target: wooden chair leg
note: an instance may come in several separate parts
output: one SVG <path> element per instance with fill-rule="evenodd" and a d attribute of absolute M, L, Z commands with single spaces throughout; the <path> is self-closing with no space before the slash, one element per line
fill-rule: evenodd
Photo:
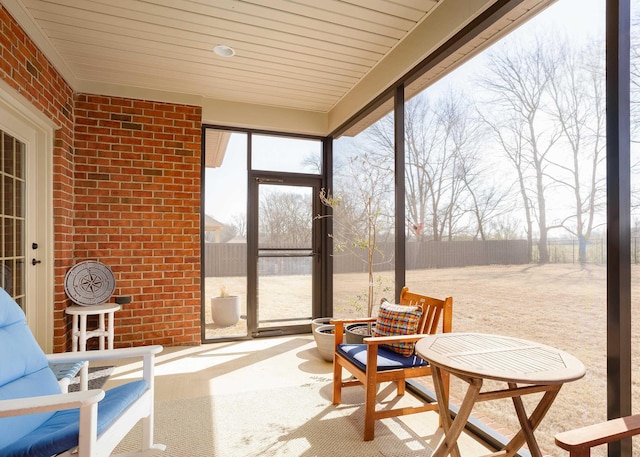
<path fill-rule="evenodd" d="M 405 394 L 406 388 L 406 383 L 405 379 L 401 379 L 396 381 L 397 385 L 397 395 L 399 395 L 400 396 Z"/>
<path fill-rule="evenodd" d="M 365 388 L 365 413 L 364 436 L 364 441 L 369 441 L 374 439 L 375 421 L 375 412 L 376 396 L 377 390 L 375 385 L 371 386 L 367 385 Z"/>
<path fill-rule="evenodd" d="M 334 357 L 333 370 L 333 395 L 332 400 L 334 405 L 337 405 L 341 403 L 342 374 L 342 368 L 338 361 Z"/>
<path fill-rule="evenodd" d="M 375 411 L 377 391 L 377 347 L 373 346 L 368 348 L 367 353 L 366 379 L 365 388 L 365 416 L 364 439 L 366 441 L 374 440 L 375 418 Z"/>
<path fill-rule="evenodd" d="M 375 374 L 371 375 L 367 373 L 367 382 L 365 385 L 365 406 L 364 441 L 369 441 L 374 439 L 375 421 L 375 417 L 377 389 Z"/>

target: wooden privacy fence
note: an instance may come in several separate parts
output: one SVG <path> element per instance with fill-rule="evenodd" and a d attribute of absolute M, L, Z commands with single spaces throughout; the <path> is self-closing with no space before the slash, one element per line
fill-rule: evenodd
<path fill-rule="evenodd" d="M 439 268 L 499 264 L 508 265 L 528 263 L 527 244 L 524 240 L 490 240 L 484 241 L 408 242 L 406 260 L 407 269 Z M 205 277 L 240 276 L 246 275 L 246 244 L 226 243 L 205 243 L 204 262 Z M 259 269 L 261 275 L 284 275 L 307 274 L 311 272 L 311 258 L 261 258 Z M 367 262 L 354 255 L 337 253 L 334 256 L 334 273 L 367 272 Z M 388 271 L 394 269 L 394 243 L 381 243 L 378 247 L 381 252 L 375 256 L 375 271 Z"/>

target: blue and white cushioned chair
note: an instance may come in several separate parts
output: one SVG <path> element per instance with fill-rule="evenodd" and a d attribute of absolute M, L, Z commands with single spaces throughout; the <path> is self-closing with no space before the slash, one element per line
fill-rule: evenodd
<path fill-rule="evenodd" d="M 24 312 L 4 290 L 0 288 L 0 457 L 41 457 L 77 455 L 81 457 L 109 456 L 118 444 L 138 421 L 142 420 L 143 434 L 140 452 L 135 454 L 152 455 L 165 450 L 163 445 L 153 444 L 153 410 L 154 396 L 153 383 L 154 355 L 162 350 L 161 346 L 53 354 L 48 356 L 42 351 L 27 325 Z M 49 366 L 49 362 L 64 363 L 79 361 L 99 361 L 134 357 L 143 359 L 143 379 L 130 382 L 107 391 L 97 390 L 63 393 L 55 376 Z"/>
<path fill-rule="evenodd" d="M 365 408 L 364 441 L 374 439 L 375 420 L 426 411 L 438 411 L 438 402 L 426 402 L 421 406 L 376 409 L 377 385 L 381 382 L 396 381 L 398 395 L 405 395 L 405 379 L 431 375 L 431 369 L 428 363 L 412 353 L 415 342 L 429 334 L 440 332 L 451 332 L 453 299 L 449 297 L 442 300 L 410 292 L 405 286 L 401 292 L 399 305 L 381 305 L 378 318 L 350 319 L 334 319 L 330 322 L 335 324 L 335 347 L 333 365 L 333 405 L 341 404 L 341 392 L 343 387 L 363 386 L 365 391 Z M 343 344 L 343 325 L 353 322 L 376 322 L 376 333 L 373 337 L 365 338 L 363 344 Z M 448 397 L 449 376 L 443 372 L 444 391 Z M 353 376 L 345 380 L 341 377 L 344 368 Z M 445 401 L 448 406 L 448 398 Z"/>

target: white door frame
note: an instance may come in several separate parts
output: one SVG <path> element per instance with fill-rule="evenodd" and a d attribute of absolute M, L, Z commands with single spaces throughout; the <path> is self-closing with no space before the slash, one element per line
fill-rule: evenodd
<path fill-rule="evenodd" d="M 45 352 L 53 352 L 54 285 L 53 276 L 54 257 L 53 252 L 53 145 L 55 124 L 26 100 L 4 81 L 0 80 L 0 129 L 22 142 L 26 145 L 25 177 L 27 185 L 25 191 L 26 212 L 25 217 L 25 290 L 26 298 L 25 305 L 27 321 L 39 344 Z M 31 264 L 31 258 L 35 258 L 42 263 L 35 265 Z M 32 250 L 32 243 L 37 243 L 37 250 Z"/>

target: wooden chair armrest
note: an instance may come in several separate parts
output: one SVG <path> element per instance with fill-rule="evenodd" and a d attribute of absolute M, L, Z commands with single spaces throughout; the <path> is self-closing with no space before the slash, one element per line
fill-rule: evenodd
<path fill-rule="evenodd" d="M 584 427 L 578 429 L 562 432 L 555 436 L 555 441 L 558 446 L 570 452 L 570 455 L 583 456 L 588 456 L 590 448 L 640 434 L 640 414 L 610 420 L 609 421 Z"/>

